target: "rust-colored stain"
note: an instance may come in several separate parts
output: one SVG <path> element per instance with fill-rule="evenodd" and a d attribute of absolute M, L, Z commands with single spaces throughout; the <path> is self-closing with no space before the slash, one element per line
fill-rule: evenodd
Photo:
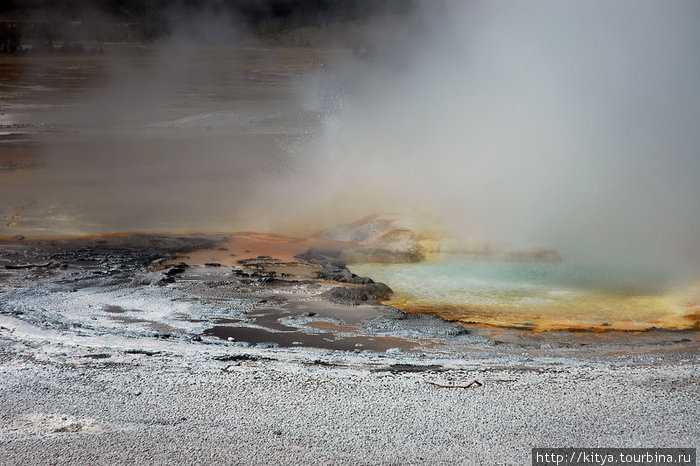
<path fill-rule="evenodd" d="M 700 330 L 700 311 L 695 311 L 690 313 L 683 316 L 686 319 L 690 322 L 691 328 L 691 329 L 696 330 Z"/>
<path fill-rule="evenodd" d="M 563 330 L 574 332 L 587 332 L 600 333 L 615 331 L 643 332 L 658 329 L 681 330 L 700 330 L 700 311 L 687 313 L 688 309 L 675 305 L 670 298 L 656 297 L 616 297 L 614 301 L 608 297 L 609 303 L 596 303 L 594 297 L 557 306 L 510 306 L 506 304 L 483 305 L 459 304 L 432 302 L 417 302 L 406 296 L 396 296 L 384 303 L 408 313 L 432 314 L 457 324 L 533 331 L 537 332 Z"/>

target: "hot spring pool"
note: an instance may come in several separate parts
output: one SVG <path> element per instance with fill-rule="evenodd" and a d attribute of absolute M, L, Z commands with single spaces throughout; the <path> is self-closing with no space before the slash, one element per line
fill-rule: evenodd
<path fill-rule="evenodd" d="M 355 273 L 387 284 L 396 292 L 388 304 L 408 312 L 419 312 L 436 314 L 446 319 L 469 323 L 542 330 L 564 329 L 600 331 L 605 330 L 645 330 L 653 328 L 684 329 L 696 328 L 700 309 L 700 289 L 679 284 L 665 276 L 604 266 L 579 265 L 567 263 L 519 263 L 449 260 L 441 260 L 409 264 L 354 264 L 349 268 Z"/>

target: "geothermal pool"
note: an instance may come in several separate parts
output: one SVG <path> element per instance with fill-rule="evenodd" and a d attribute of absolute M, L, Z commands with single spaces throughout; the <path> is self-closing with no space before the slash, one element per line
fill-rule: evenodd
<path fill-rule="evenodd" d="M 353 272 L 388 284 L 396 292 L 388 304 L 407 312 L 436 314 L 446 319 L 465 323 L 538 330 L 566 329 L 587 331 L 624 330 L 646 330 L 654 328 L 687 329 L 697 327 L 700 293 L 699 288 L 676 283 L 668 277 L 605 266 L 582 265 L 567 263 L 520 263 L 473 261 L 449 259 L 409 264 L 357 264 L 350 267 Z"/>

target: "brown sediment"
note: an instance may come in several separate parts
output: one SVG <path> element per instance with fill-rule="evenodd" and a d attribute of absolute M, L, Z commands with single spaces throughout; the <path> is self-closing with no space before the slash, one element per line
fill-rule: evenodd
<path fill-rule="evenodd" d="M 0 235 L 0 241 L 6 244 L 20 243 L 24 244 L 51 241 L 59 243 L 84 243 L 88 246 L 92 243 L 99 245 L 112 245 L 117 240 L 128 240 L 139 236 L 150 237 L 155 236 L 174 239 L 181 237 L 193 238 L 197 237 L 212 240 L 213 247 L 201 248 L 183 248 L 188 252 L 178 255 L 175 259 L 164 262 L 160 266 L 171 265 L 178 262 L 184 262 L 189 265 L 222 265 L 241 267 L 247 261 L 265 258 L 269 259 L 264 268 L 269 272 L 275 272 L 279 276 L 288 275 L 298 277 L 315 278 L 315 271 L 319 267 L 301 262 L 293 257 L 311 248 L 338 247 L 343 246 L 347 247 L 350 243 L 324 239 L 319 237 L 301 238 L 265 233 L 246 232 L 230 233 L 157 232 L 118 232 L 112 233 L 77 235 L 55 235 L 22 237 L 20 238 L 9 235 Z"/>
<path fill-rule="evenodd" d="M 24 170 L 33 168 L 37 166 L 41 159 L 41 154 L 39 148 L 32 146 L 21 145 L 19 146 L 3 146 L 0 152 L 0 173 L 5 172 L 16 174 Z"/>
<path fill-rule="evenodd" d="M 661 303 L 657 306 L 649 306 L 645 308 L 609 310 L 610 314 L 604 318 L 600 316 L 599 323 L 593 322 L 591 317 L 587 314 L 586 302 L 556 307 L 548 306 L 528 306 L 482 305 L 416 302 L 404 297 L 399 296 L 384 302 L 406 313 L 436 315 L 447 321 L 465 326 L 475 326 L 532 331 L 536 332 L 555 331 L 602 333 L 614 331 L 631 332 L 646 332 L 661 329 L 678 331 L 699 329 L 700 313 L 685 314 Z M 626 311 L 637 313 L 630 315 L 620 315 Z"/>
<path fill-rule="evenodd" d="M 328 247 L 343 245 L 347 246 L 349 243 L 323 239 L 318 237 L 302 238 L 265 233 L 245 232 L 224 234 L 226 239 L 215 248 L 198 250 L 191 253 L 184 261 L 190 265 L 201 265 L 212 262 L 233 266 L 238 264 L 242 260 L 253 259 L 263 256 L 267 256 L 288 263 L 299 263 L 295 256 L 311 248 Z"/>
<path fill-rule="evenodd" d="M 683 317 L 689 321 L 690 321 L 691 328 L 694 330 L 700 330 L 700 311 L 696 311 L 685 315 Z"/>
<path fill-rule="evenodd" d="M 644 353 L 645 354 L 663 354 L 696 351 L 700 350 L 700 343 L 690 344 L 687 343 L 681 346 L 675 346 L 658 348 L 658 347 L 640 349 L 638 348 L 626 350 L 606 351 L 600 354 L 606 356 L 620 356 Z"/>
<path fill-rule="evenodd" d="M 224 326 L 215 326 L 206 330 L 203 334 L 207 336 L 214 336 L 226 340 L 230 339 L 247 343 L 253 345 L 272 343 L 284 347 L 309 347 L 325 349 L 349 351 L 358 350 L 385 351 L 392 348 L 398 348 L 404 351 L 413 351 L 419 348 L 432 348 L 436 346 L 435 342 L 429 339 L 415 340 L 405 338 L 381 336 L 362 336 L 342 337 L 330 332 L 315 333 L 311 334 L 300 331 L 270 331 L 263 328 Z"/>

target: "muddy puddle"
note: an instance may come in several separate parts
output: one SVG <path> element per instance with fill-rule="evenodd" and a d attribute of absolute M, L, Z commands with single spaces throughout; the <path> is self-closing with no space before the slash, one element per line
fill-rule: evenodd
<path fill-rule="evenodd" d="M 203 335 L 216 337 L 226 340 L 240 342 L 245 342 L 251 345 L 267 345 L 285 347 L 306 347 L 333 350 L 353 351 L 358 350 L 362 351 L 367 350 L 383 352 L 393 348 L 398 348 L 404 351 L 413 351 L 436 346 L 433 342 L 426 340 L 412 340 L 390 337 L 374 337 L 366 336 L 342 337 L 329 333 L 308 334 L 301 331 L 271 331 L 260 328 L 224 326 L 215 326 L 206 330 Z"/>

